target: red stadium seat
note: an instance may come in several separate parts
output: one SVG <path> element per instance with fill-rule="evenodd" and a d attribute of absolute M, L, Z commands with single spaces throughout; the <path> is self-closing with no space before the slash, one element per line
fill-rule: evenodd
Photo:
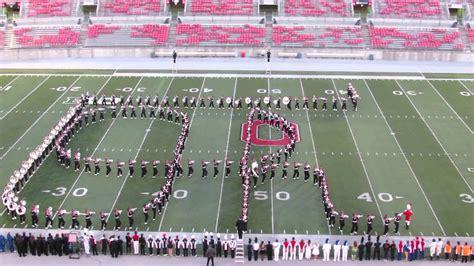
<path fill-rule="evenodd" d="M 15 39 L 17 47 L 74 47 L 78 45 L 79 39 L 79 28 L 74 29 L 71 27 L 66 26 L 66 27 L 52 27 L 47 28 L 35 27 L 36 28 L 29 27 L 25 27 L 13 30 L 13 35 Z"/>
<path fill-rule="evenodd" d="M 286 15 L 311 16 L 326 16 L 328 15 L 333 16 L 344 17 L 350 15 L 350 7 L 348 2 L 344 0 L 330 0 L 332 1 L 324 0 L 285 0 L 283 10 Z"/>
<path fill-rule="evenodd" d="M 413 18 L 430 18 L 439 17 L 442 15 L 442 11 L 441 7 L 440 0 L 381 0 L 377 3 L 379 14 L 383 17 L 390 17 Z"/>
<path fill-rule="evenodd" d="M 119 15 L 155 15 L 160 13 L 161 9 L 161 0 L 107 0 L 103 7 L 105 11 L 105 15 L 110 15 L 114 16 Z"/>
<path fill-rule="evenodd" d="M 41 17 L 62 16 L 71 16 L 73 12 L 72 12 L 75 7 L 73 4 L 74 0 L 27 0 L 23 2 L 22 7 L 25 7 L 27 11 L 26 14 L 27 17 Z"/>
<path fill-rule="evenodd" d="M 214 15 L 253 15 L 256 11 L 256 7 L 253 3 L 253 0 L 192 0 L 191 5 L 190 12 L 194 13 L 198 13 Z"/>
<path fill-rule="evenodd" d="M 370 27 L 369 32 L 371 39 L 371 46 L 374 48 L 388 48 L 401 49 L 405 48 L 418 49 L 458 50 L 463 50 L 464 46 L 460 37 L 460 33 L 455 29 L 433 28 L 429 29 L 421 28 L 417 28 L 399 29 L 391 27 Z"/>
<path fill-rule="evenodd" d="M 216 45 L 220 44 L 235 45 L 264 46 L 265 37 L 265 27 L 258 25 L 213 25 L 191 24 L 178 24 L 176 30 L 176 44 L 178 45 L 195 46 Z"/>

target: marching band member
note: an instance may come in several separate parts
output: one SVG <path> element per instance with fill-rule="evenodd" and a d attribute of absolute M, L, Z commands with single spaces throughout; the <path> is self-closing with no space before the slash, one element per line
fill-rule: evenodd
<path fill-rule="evenodd" d="M 387 214 L 385 214 L 384 217 L 384 230 L 383 235 L 386 236 L 387 236 L 389 230 L 389 226 L 391 222 L 394 218 L 389 218 Z"/>
<path fill-rule="evenodd" d="M 342 210 L 339 216 L 339 229 L 342 236 L 343 232 L 343 229 L 345 225 L 345 219 L 349 218 L 348 214 L 347 216 Z"/>
<path fill-rule="evenodd" d="M 357 215 L 355 212 L 352 217 L 352 226 L 351 230 L 350 235 L 353 235 L 358 233 L 358 223 L 359 219 L 363 217 L 363 215 Z"/>
<path fill-rule="evenodd" d="M 332 107 L 333 111 L 337 111 L 338 110 L 337 103 L 337 98 L 334 96 L 332 96 Z"/>
<path fill-rule="evenodd" d="M 31 209 L 31 215 L 32 227 L 36 228 L 38 227 L 38 223 L 39 219 L 38 220 L 39 209 L 39 205 L 33 205 Z"/>
<path fill-rule="evenodd" d="M 225 161 L 225 178 L 228 178 L 231 172 L 231 168 L 230 168 L 233 162 L 234 161 L 231 161 L 227 159 Z"/>
<path fill-rule="evenodd" d="M 141 176 L 142 178 L 146 176 L 147 172 L 146 165 L 150 163 L 149 162 L 144 160 L 141 160 L 140 167 L 141 165 Z"/>
<path fill-rule="evenodd" d="M 210 163 L 207 161 L 202 160 L 201 162 L 202 170 L 202 178 L 208 177 L 207 176 L 208 172 L 207 169 L 207 165 Z"/>
<path fill-rule="evenodd" d="M 47 208 L 46 208 L 44 213 L 45 215 L 45 229 L 48 229 L 53 227 L 53 222 L 52 217 L 53 213 L 52 212 L 53 208 L 51 206 Z"/>
<path fill-rule="evenodd" d="M 158 168 L 157 170 L 158 164 L 161 162 L 157 160 L 153 160 L 152 162 L 153 172 L 153 178 L 157 178 L 156 177 L 158 174 Z"/>
<path fill-rule="evenodd" d="M 219 160 L 214 159 L 213 162 L 214 173 L 213 177 L 216 178 L 217 178 L 217 176 L 219 172 L 218 168 L 220 163 L 222 162 Z"/>
<path fill-rule="evenodd" d="M 144 220 L 144 224 L 147 225 L 147 223 L 149 216 L 148 214 L 149 210 L 150 209 L 152 204 L 150 203 L 148 203 L 144 205 L 143 208 Z"/>
<path fill-rule="evenodd" d="M 135 211 L 136 211 L 137 208 L 130 208 L 130 206 L 127 210 L 127 215 L 129 222 L 129 224 L 128 229 L 131 230 L 133 226 L 134 220 L 133 216 Z"/>
<path fill-rule="evenodd" d="M 109 157 L 105 157 L 104 162 L 105 160 L 106 170 L 106 177 L 108 177 L 111 172 L 111 165 L 113 161 L 114 160 L 107 158 Z"/>
<path fill-rule="evenodd" d="M 370 212 L 367 217 L 367 230 L 366 234 L 369 235 L 373 228 L 372 226 L 375 216 L 373 216 Z"/>
<path fill-rule="evenodd" d="M 122 168 L 124 165 L 126 163 L 120 160 L 118 160 L 117 163 L 117 178 L 122 176 L 123 173 Z"/>
<path fill-rule="evenodd" d="M 92 223 L 91 218 L 93 214 L 94 214 L 96 213 L 89 209 L 86 209 L 85 212 L 84 217 L 85 215 L 86 227 L 87 229 L 91 229 Z"/>
<path fill-rule="evenodd" d="M 117 208 L 115 208 L 114 213 L 115 225 L 114 230 L 116 230 L 117 231 L 121 229 L 121 222 L 120 218 L 122 211 Z"/>
<path fill-rule="evenodd" d="M 133 178 L 134 170 L 134 166 L 136 162 L 136 160 L 129 159 L 128 163 L 129 171 L 129 177 L 132 178 Z"/>
<path fill-rule="evenodd" d="M 26 211 L 26 202 L 25 200 L 21 200 L 19 205 L 17 207 L 16 212 L 19 217 L 20 224 L 24 224 L 26 219 L 26 215 L 25 217 Z"/>
<path fill-rule="evenodd" d="M 66 210 L 59 208 L 56 213 L 57 213 L 58 219 L 58 228 L 60 229 L 64 229 L 65 224 L 64 215 L 69 213 Z"/>
<path fill-rule="evenodd" d="M 99 213 L 99 217 L 101 222 L 101 231 L 104 231 L 106 229 L 107 225 L 107 216 L 111 215 L 110 214 L 102 211 Z"/>
<path fill-rule="evenodd" d="M 407 208 L 403 213 L 403 214 L 405 217 L 406 226 L 406 230 L 408 230 L 410 225 L 412 214 L 413 216 L 413 211 L 411 210 L 412 208 L 412 204 L 407 204 Z"/>

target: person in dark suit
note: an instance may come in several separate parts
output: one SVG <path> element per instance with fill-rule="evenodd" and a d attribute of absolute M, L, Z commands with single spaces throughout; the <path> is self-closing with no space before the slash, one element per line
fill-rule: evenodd
<path fill-rule="evenodd" d="M 209 266 L 209 262 L 211 261 L 212 262 L 211 265 L 214 266 L 214 257 L 216 252 L 215 249 L 214 245 L 210 245 L 206 252 L 206 254 L 205 254 L 207 258 L 207 266 Z"/>

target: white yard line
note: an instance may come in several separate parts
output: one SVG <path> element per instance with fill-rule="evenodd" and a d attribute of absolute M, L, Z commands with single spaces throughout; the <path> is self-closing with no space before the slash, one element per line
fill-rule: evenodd
<path fill-rule="evenodd" d="M 308 110 L 305 110 L 307 118 L 308 125 L 310 133 L 311 139 L 314 155 L 316 166 L 319 167 L 319 162 L 316 151 L 314 139 L 314 135 L 312 131 L 311 125 L 309 117 L 309 113 Z M 301 78 L 300 80 L 299 78 L 301 90 L 302 92 L 303 98 L 305 97 L 304 88 Z M 331 228 L 328 222 L 327 227 L 328 225 L 328 229 L 330 236 L 332 233 Z"/>
<path fill-rule="evenodd" d="M 169 201 L 165 206 L 165 207 L 162 214 L 159 226 L 158 231 L 161 231 L 162 224 L 166 213 L 167 207 L 169 205 Z M 197 98 L 195 99 L 199 100 L 201 96 L 204 86 L 206 79 L 205 77 L 202 82 L 202 84 Z M 187 130 L 191 131 L 192 122 L 193 122 L 195 114 L 197 109 L 200 109 L 198 108 L 194 108 L 193 114 L 192 114 L 190 122 L 189 129 Z"/>
<path fill-rule="evenodd" d="M 271 202 L 271 209 L 272 217 L 271 221 L 272 229 L 272 234 L 274 234 L 274 199 L 273 194 L 274 196 L 273 189 L 273 180 L 270 180 L 270 186 L 271 198 L 270 196 Z M 268 84 L 267 89 L 268 93 L 268 97 L 270 97 L 271 96 L 270 91 L 271 91 L 270 78 L 267 78 Z M 270 141 L 272 139 L 271 134 L 271 127 L 269 127 L 269 137 Z M 271 145 L 269 147 L 270 155 L 271 157 L 272 152 Z M 284 134 L 283 132 L 282 134 Z"/>
<path fill-rule="evenodd" d="M 439 95 L 439 96 L 447 105 L 451 110 L 458 118 L 463 124 L 471 134 L 474 134 L 474 132 L 466 123 L 452 107 L 440 93 L 430 81 L 427 81 L 435 92 Z"/>
<path fill-rule="evenodd" d="M 233 112 L 234 108 L 231 108 L 228 131 L 226 149 L 225 148 L 224 167 L 224 171 L 223 171 L 221 184 L 219 198 L 217 213 L 215 229 L 214 232 L 217 232 L 220 214 L 220 210 L 221 206 L 222 198 L 224 184 L 225 174 L 225 160 L 227 159 L 228 155 L 228 150 L 231 132 L 232 121 L 233 117 Z M 237 77 L 235 80 L 232 101 L 234 101 L 236 93 L 237 83 Z"/>
<path fill-rule="evenodd" d="M 364 172 L 368 182 L 372 195 L 374 199 L 380 216 L 379 218 L 383 221 L 383 214 L 382 212 L 375 193 L 373 187 L 371 180 L 368 173 L 363 159 L 356 140 L 352 130 L 352 128 L 348 118 L 345 112 L 343 112 L 346 121 L 351 135 L 355 146 Z M 340 102 L 340 98 L 338 90 L 336 85 L 333 78 L 332 80 L 331 78 L 332 84 L 333 82 L 334 89 Z"/>
<path fill-rule="evenodd" d="M 0 120 L 2 120 L 12 111 L 17 107 L 33 93 L 47 81 L 51 76 L 48 76 L 32 90 L 25 96 L 16 104 L 1 117 L 0 116 Z M 5 86 L 7 86 L 15 80 L 17 79 L 15 77 L 15 79 L 10 82 L 10 83 Z M 17 78 L 19 77 L 18 75 Z"/>
<path fill-rule="evenodd" d="M 83 168 L 78 175 L 76 179 L 69 190 L 62 202 L 60 203 L 59 210 L 63 206 L 70 194 L 73 189 L 78 182 L 80 178 L 84 172 L 85 168 Z M 94 155 L 98 149 L 98 148 L 105 138 L 117 119 L 114 119 L 109 126 L 92 153 L 91 156 L 95 156 Z M 102 86 L 97 93 L 97 96 L 103 89 L 110 80 L 112 78 L 109 78 Z M 53 216 L 53 221 L 56 216 L 57 213 L 56 212 Z"/>
<path fill-rule="evenodd" d="M 406 93 L 404 89 L 399 83 L 400 82 L 396 81 L 397 84 L 413 107 L 421 119 L 425 124 L 431 133 L 442 149 L 450 161 L 457 171 L 459 175 L 463 180 L 469 189 L 472 194 L 474 192 L 472 188 L 467 181 L 447 151 L 434 132 L 430 126 L 422 116 L 418 109 L 411 99 Z"/>
<path fill-rule="evenodd" d="M 152 119 L 148 127 L 145 131 L 145 134 L 134 158 L 134 160 L 136 160 L 148 135 L 154 122 L 157 119 Z M 113 211 L 118 200 L 129 177 L 129 175 L 125 175 L 125 177 L 115 199 L 109 212 L 109 213 L 113 213 Z M 167 95 L 169 89 L 174 80 L 174 78 L 172 78 L 164 94 L 165 95 Z M 137 88 L 143 78 L 143 76 L 137 84 L 134 90 Z M 107 215 L 106 221 L 107 223 L 111 215 Z"/>
<path fill-rule="evenodd" d="M 443 227 L 440 222 L 428 198 L 417 177 L 415 173 L 400 144 L 398 140 L 394 134 L 392 134 L 393 137 L 404 159 L 412 174 L 412 175 L 416 182 L 431 210 L 444 236 L 446 236 L 446 234 Z M 377 101 L 370 88 L 366 81 L 364 79 L 364 82 L 374 101 L 390 132 L 391 133 L 393 133 L 393 131 Z"/>
<path fill-rule="evenodd" d="M 29 131 L 41 120 L 56 103 L 64 96 L 75 83 L 77 83 L 77 81 L 82 77 L 78 77 L 59 97 L 46 109 L 40 117 L 38 117 L 36 121 L 19 137 L 15 143 L 11 145 L 8 149 L 0 158 L 1 161 L 12 149 L 16 147 L 16 146 Z"/>
<path fill-rule="evenodd" d="M 459 83 L 472 95 L 474 95 L 474 93 L 461 81 L 467 81 L 465 80 L 458 80 Z"/>

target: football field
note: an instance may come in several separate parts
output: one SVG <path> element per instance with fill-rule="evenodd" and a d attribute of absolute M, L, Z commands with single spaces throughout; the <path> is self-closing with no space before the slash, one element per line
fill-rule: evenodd
<path fill-rule="evenodd" d="M 474 79 L 415 74 L 411 75 L 328 75 L 322 76 L 219 74 L 214 75 L 182 74 L 90 72 L 80 71 L 64 74 L 37 71 L 32 73 L 0 74 L 0 180 L 4 185 L 33 148 L 39 144 L 77 97 L 87 92 L 98 95 L 133 96 L 176 96 L 227 98 L 304 97 L 316 96 L 329 98 L 328 110 L 289 110 L 283 104 L 281 111 L 272 110 L 298 125 L 300 140 L 296 145 L 296 152 L 288 161 L 320 165 L 326 172 L 331 198 L 337 210 L 350 215 L 355 212 L 364 215 L 359 224 L 359 233 L 366 229 L 366 217 L 369 212 L 376 216 L 374 230 L 380 234 L 383 230 L 382 217 L 402 211 L 412 202 L 414 214 L 411 229 L 401 228 L 401 235 L 474 236 Z M 183 156 L 184 176 L 175 180 L 172 197 L 161 215 L 145 226 L 141 208 L 164 183 L 164 161 L 174 158 L 173 151 L 182 126 L 157 119 L 112 119 L 107 109 L 104 121 L 83 127 L 66 146 L 75 152 L 96 157 L 117 160 L 160 160 L 159 177 L 151 178 L 151 165 L 145 178 L 141 178 L 139 165 L 133 178 L 116 176 L 116 167 L 108 178 L 102 162 L 100 175 L 88 174 L 82 170 L 66 169 L 57 162 L 54 152 L 46 160 L 19 194 L 19 199 L 26 199 L 28 211 L 32 204 L 40 204 L 40 228 L 44 227 L 43 209 L 47 207 L 84 210 L 90 208 L 97 212 L 136 207 L 135 224 L 138 230 L 168 232 L 232 232 L 241 210 L 242 184 L 238 169 L 244 143 L 241 139 L 241 127 L 246 121 L 248 111 L 245 104 L 243 109 L 183 108 L 181 101 L 180 111 L 188 113 L 192 121 Z M 277 167 L 275 179 L 251 188 L 249 207 L 249 228 L 252 233 L 275 234 L 339 234 L 338 228 L 328 228 L 319 188 L 311 183 L 292 179 L 293 169 L 289 168 L 290 179 L 281 179 L 281 167 Z M 331 110 L 331 96 L 342 97 L 350 81 L 361 98 L 356 112 L 348 102 L 348 112 Z M 208 165 L 209 177 L 201 178 L 200 161 L 233 160 L 230 178 L 224 178 L 224 165 L 220 164 L 218 177 L 214 179 L 212 165 Z M 282 132 L 262 124 L 256 133 L 260 139 L 281 139 Z M 2 205 L 0 227 L 31 227 L 30 215 L 27 211 L 27 226 L 8 218 Z M 251 158 L 259 158 L 280 148 L 273 146 L 251 146 Z M 188 158 L 195 161 L 193 178 L 186 177 Z M 93 215 L 95 230 L 100 224 L 98 215 Z M 350 224 L 348 219 L 343 234 L 349 234 Z M 112 230 L 114 223 L 112 216 L 107 227 Z M 66 215 L 66 226 L 71 225 L 71 219 Z M 127 224 L 125 212 L 121 222 Z"/>

